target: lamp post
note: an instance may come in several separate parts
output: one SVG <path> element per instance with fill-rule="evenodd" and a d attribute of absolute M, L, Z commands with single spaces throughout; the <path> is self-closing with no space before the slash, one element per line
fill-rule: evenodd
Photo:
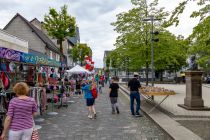
<path fill-rule="evenodd" d="M 126 57 L 126 61 L 127 73 L 127 81 L 129 81 L 129 57 Z"/>
<path fill-rule="evenodd" d="M 160 20 L 162 19 L 155 18 L 154 15 L 152 15 L 148 17 L 142 20 L 145 21 L 151 21 L 151 26 L 152 24 L 151 31 L 151 67 L 152 79 L 151 84 L 152 82 L 152 86 L 154 86 L 154 40 L 155 42 L 154 35 L 154 21 Z"/>

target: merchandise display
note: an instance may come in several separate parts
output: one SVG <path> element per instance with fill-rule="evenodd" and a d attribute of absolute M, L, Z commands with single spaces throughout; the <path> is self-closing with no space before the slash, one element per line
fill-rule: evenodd
<path fill-rule="evenodd" d="M 146 86 L 141 88 L 141 93 L 146 94 L 162 95 L 166 95 L 171 94 L 172 95 L 176 93 L 172 90 L 169 90 L 162 87 L 154 87 L 150 86 Z"/>

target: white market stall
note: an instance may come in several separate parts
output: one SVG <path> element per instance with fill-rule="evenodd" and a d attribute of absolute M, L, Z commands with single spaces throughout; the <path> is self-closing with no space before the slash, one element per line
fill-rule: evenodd
<path fill-rule="evenodd" d="M 80 73 L 87 74 L 91 74 L 91 72 L 82 67 L 78 65 L 76 65 L 76 66 L 69 70 L 66 70 L 67 73 L 74 74 L 82 74 Z"/>

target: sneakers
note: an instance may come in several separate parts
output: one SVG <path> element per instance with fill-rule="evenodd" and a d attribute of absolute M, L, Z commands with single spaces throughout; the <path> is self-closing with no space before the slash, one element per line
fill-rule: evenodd
<path fill-rule="evenodd" d="M 92 115 L 88 115 L 89 120 L 90 119 L 93 119 L 93 116 Z"/>
<path fill-rule="evenodd" d="M 137 117 L 143 117 L 141 114 L 137 113 L 134 115 Z"/>
<path fill-rule="evenodd" d="M 120 113 L 118 108 L 116 108 L 117 114 L 119 114 Z"/>
<path fill-rule="evenodd" d="M 97 117 L 96 113 L 95 115 L 94 113 L 94 119 L 98 118 Z"/>

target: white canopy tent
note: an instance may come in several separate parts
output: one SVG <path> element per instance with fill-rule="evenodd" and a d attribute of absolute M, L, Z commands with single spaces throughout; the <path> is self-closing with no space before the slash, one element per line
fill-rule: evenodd
<path fill-rule="evenodd" d="M 91 74 L 91 72 L 82 67 L 78 65 L 76 65 L 76 66 L 69 70 L 66 70 L 67 73 L 76 74 L 84 73 L 89 74 Z"/>

